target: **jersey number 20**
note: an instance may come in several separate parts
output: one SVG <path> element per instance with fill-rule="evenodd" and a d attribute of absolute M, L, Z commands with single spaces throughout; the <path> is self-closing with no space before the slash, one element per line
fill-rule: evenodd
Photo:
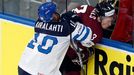
<path fill-rule="evenodd" d="M 40 44 L 37 46 L 36 47 L 34 43 L 37 43 L 38 40 L 37 39 L 39 38 L 39 34 L 35 34 L 35 40 L 31 40 L 31 41 L 28 45 L 28 47 L 34 49 L 32 48 L 37 47 L 38 51 L 42 53 L 46 54 L 50 53 L 54 45 L 55 45 L 59 42 L 58 41 L 56 37 L 49 36 L 45 36 L 42 40 L 42 44 Z"/>

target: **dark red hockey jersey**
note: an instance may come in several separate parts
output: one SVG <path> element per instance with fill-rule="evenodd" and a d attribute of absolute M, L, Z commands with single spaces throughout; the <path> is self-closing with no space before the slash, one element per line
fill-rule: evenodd
<path fill-rule="evenodd" d="M 81 5 L 80 7 L 73 9 L 74 12 L 78 14 L 78 15 L 81 19 L 82 23 L 91 28 L 92 32 L 93 32 L 92 37 L 92 39 L 91 39 L 95 44 L 99 42 L 100 42 L 101 38 L 102 40 L 103 33 L 101 25 L 99 24 L 102 24 L 97 21 L 97 14 L 96 16 L 94 7 L 86 5 Z M 73 59 L 73 58 L 77 57 L 76 52 L 75 54 L 75 50 L 74 52 L 70 47 L 67 53 L 68 56 Z"/>
<path fill-rule="evenodd" d="M 76 10 L 76 12 L 81 19 L 83 24 L 84 24 L 92 29 L 93 33 L 92 39 L 94 43 L 95 43 L 99 42 L 102 38 L 102 32 L 103 34 L 102 28 L 100 24 L 97 20 L 97 14 L 96 16 L 94 7 L 86 5 L 83 5 L 73 10 Z"/>

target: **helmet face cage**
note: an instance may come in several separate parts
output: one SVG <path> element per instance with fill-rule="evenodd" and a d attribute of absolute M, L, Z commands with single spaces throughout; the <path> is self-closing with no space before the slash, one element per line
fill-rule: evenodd
<path fill-rule="evenodd" d="M 102 2 L 97 4 L 95 8 L 96 8 L 96 13 L 97 11 L 98 16 L 110 16 L 114 15 L 115 10 L 114 7 L 113 7 L 111 2 L 109 0 L 108 2 L 102 1 Z"/>
<path fill-rule="evenodd" d="M 52 16 L 54 12 L 55 14 L 56 10 L 56 4 L 55 4 L 51 2 L 47 2 L 43 4 L 38 8 L 38 13 L 39 19 L 45 22 L 48 22 L 52 20 Z"/>

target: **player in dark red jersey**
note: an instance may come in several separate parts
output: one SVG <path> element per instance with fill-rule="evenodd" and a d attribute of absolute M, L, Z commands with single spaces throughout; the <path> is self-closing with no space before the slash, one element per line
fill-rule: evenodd
<path fill-rule="evenodd" d="M 79 7 L 72 10 L 73 12 L 77 13 L 77 14 L 80 18 L 83 24 L 91 28 L 93 32 L 92 36 L 91 40 L 92 39 L 93 44 L 95 44 L 99 42 L 100 42 L 100 41 L 102 38 L 103 34 L 102 29 L 107 29 L 110 25 L 111 27 L 112 19 L 113 21 L 113 16 L 115 12 L 115 10 L 111 3 L 110 2 L 106 2 L 102 1 L 104 2 L 99 3 L 94 7 L 86 5 L 82 5 Z M 81 69 L 80 65 L 76 63 L 77 61 L 78 60 L 74 60 L 78 57 L 76 53 L 73 49 L 69 48 L 69 49 L 63 62 L 61 68 L 61 72 L 62 70 L 63 75 L 80 75 L 80 71 Z M 87 49 L 82 47 L 83 51 L 82 51 L 85 57 L 83 57 L 85 61 L 86 60 L 85 64 L 86 63 L 88 58 L 89 54 L 88 50 L 85 50 Z"/>

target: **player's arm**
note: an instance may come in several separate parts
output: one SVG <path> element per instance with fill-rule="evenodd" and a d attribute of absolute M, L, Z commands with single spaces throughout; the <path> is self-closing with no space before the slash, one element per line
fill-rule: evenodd
<path fill-rule="evenodd" d="M 75 27 L 75 29 L 72 33 L 71 36 L 72 34 L 72 40 L 77 41 L 79 41 L 83 46 L 88 47 L 90 47 L 95 44 L 91 41 L 92 33 L 92 32 L 91 28 L 87 27 L 83 24 L 82 24 L 81 20 L 79 16 L 76 15 L 78 14 L 76 14 L 71 11 L 68 12 L 62 15 L 62 18 L 65 18 L 70 24 L 71 27 L 73 23 Z"/>
<path fill-rule="evenodd" d="M 80 42 L 82 45 L 82 46 L 87 47 L 92 47 L 94 44 L 91 39 L 92 37 L 92 32 L 91 28 L 87 27 L 81 23 L 79 22 L 75 23 L 77 24 L 77 26 L 72 34 L 72 38 L 75 42 L 75 40 Z"/>
<path fill-rule="evenodd" d="M 79 22 L 81 23 L 82 22 L 80 17 L 78 15 L 71 11 L 69 11 L 67 12 L 63 14 L 62 14 L 61 18 L 63 19 L 63 18 L 67 20 L 69 23 L 74 22 L 74 23 Z"/>

